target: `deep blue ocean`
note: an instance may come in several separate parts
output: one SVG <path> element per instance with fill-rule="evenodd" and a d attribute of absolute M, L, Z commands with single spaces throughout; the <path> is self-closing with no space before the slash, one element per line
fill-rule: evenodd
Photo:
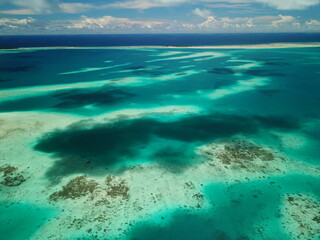
<path fill-rule="evenodd" d="M 0 47 L 38 47 L 61 46 L 142 46 L 191 46 L 214 45 L 226 45 L 275 43 L 280 42 L 320 42 L 320 33 L 237 33 L 229 33 L 227 34 L 118 34 L 114 35 L 110 34 L 106 35 L 62 35 L 14 36 L 0 36 Z"/>
<path fill-rule="evenodd" d="M 320 46 L 320 33 L 279 33 L 273 34 L 192 34 L 106 35 L 28 36 L 0 36 L 0 127 L 0 238 L 6 240 L 151 240 L 320 240 Z M 268 43 L 284 43 L 279 49 Z M 227 45 L 244 45 L 236 49 Z M 248 48 L 247 44 L 258 44 L 253 48 Z M 313 46 L 301 45 L 313 42 Z"/>

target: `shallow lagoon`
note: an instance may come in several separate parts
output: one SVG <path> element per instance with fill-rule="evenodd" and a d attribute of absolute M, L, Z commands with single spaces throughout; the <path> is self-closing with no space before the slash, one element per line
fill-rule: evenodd
<path fill-rule="evenodd" d="M 320 48 L 219 49 L 203 48 L 131 48 L 23 49 L 3 50 L 0 56 L 1 70 L 0 89 L 0 168 L 1 234 L 9 239 L 187 239 L 320 239 L 320 181 L 319 155 L 320 57 Z"/>

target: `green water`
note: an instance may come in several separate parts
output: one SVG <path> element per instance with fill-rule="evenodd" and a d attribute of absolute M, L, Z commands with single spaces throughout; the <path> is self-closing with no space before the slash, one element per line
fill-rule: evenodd
<path fill-rule="evenodd" d="M 0 214 L 0 234 L 6 239 L 221 239 L 239 240 L 256 239 L 320 239 L 319 213 L 320 183 L 319 155 L 320 59 L 319 48 L 246 49 L 203 49 L 181 48 L 173 49 L 159 48 L 137 49 L 79 49 L 22 50 L 4 50 L 0 56 L 1 69 L 0 88 Z M 291 229 L 301 223 L 300 228 Z"/>

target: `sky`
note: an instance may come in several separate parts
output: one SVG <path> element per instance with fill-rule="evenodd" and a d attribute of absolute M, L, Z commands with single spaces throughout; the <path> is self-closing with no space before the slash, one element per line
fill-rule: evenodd
<path fill-rule="evenodd" d="M 89 1 L 79 0 L 0 0 L 0 34 L 60 34 L 137 33 L 191 33 L 268 32 L 320 32 L 320 0 L 93 0 Z"/>

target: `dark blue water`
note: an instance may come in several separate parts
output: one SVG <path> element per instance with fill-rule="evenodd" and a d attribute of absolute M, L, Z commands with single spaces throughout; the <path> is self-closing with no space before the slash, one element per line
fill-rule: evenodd
<path fill-rule="evenodd" d="M 4 48 L 25 47 L 38 47 L 61 46 L 138 46 L 149 45 L 153 46 L 157 45 L 164 46 L 180 45 L 178 46 L 198 45 L 216 45 L 249 44 L 274 43 L 277 42 L 315 42 L 320 41 L 320 33 L 229 33 L 225 34 L 137 34 L 83 35 L 50 35 L 14 36 L 0 36 L 0 47 Z"/>

